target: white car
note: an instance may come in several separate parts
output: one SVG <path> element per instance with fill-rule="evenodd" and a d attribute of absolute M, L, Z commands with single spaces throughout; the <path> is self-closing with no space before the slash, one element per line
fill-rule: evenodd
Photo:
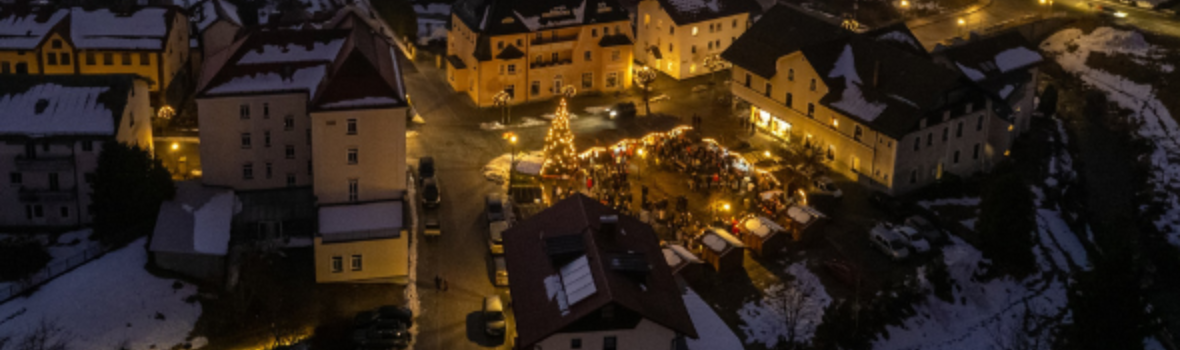
<path fill-rule="evenodd" d="M 901 225 L 893 228 L 893 231 L 897 233 L 908 242 L 909 246 L 913 248 L 918 253 L 924 253 L 930 250 L 930 244 L 918 230 L 911 226 Z"/>
<path fill-rule="evenodd" d="M 842 191 L 837 187 L 836 187 L 831 179 L 825 176 L 814 178 L 813 183 L 813 194 L 825 195 L 829 195 L 835 198 L 842 198 Z"/>
<path fill-rule="evenodd" d="M 902 260 L 908 257 L 910 253 L 907 247 L 907 239 L 900 237 L 900 234 L 888 229 L 882 225 L 878 225 L 869 231 L 869 243 L 883 252 L 895 261 Z"/>

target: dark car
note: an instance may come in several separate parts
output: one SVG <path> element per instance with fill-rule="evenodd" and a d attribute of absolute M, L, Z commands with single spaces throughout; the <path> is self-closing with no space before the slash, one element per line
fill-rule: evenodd
<path fill-rule="evenodd" d="M 380 320 L 366 328 L 354 329 L 352 337 L 353 343 L 359 347 L 367 349 L 403 349 L 407 347 L 411 339 L 411 335 L 408 330 L 406 323 L 395 320 Z"/>
<path fill-rule="evenodd" d="M 422 187 L 422 197 L 424 206 L 429 207 L 435 207 L 439 205 L 441 200 L 441 197 L 438 184 L 435 178 L 427 178 L 423 180 Z"/>
<path fill-rule="evenodd" d="M 489 224 L 493 222 L 506 220 L 503 202 L 503 197 L 497 194 L 488 194 L 486 197 L 486 211 L 487 219 Z"/>
<path fill-rule="evenodd" d="M 625 118 L 631 118 L 636 116 L 637 112 L 636 106 L 634 102 L 621 102 L 617 104 L 612 112 L 613 113 L 612 117 Z"/>
<path fill-rule="evenodd" d="M 407 308 L 398 306 L 389 305 L 382 306 L 372 310 L 363 311 L 356 314 L 354 318 L 354 329 L 358 329 L 367 328 L 381 321 L 397 321 L 405 323 L 408 326 L 412 326 L 412 320 L 413 316 L 411 310 Z"/>
<path fill-rule="evenodd" d="M 423 157 L 419 159 L 418 170 L 418 177 L 419 181 L 432 178 L 435 176 L 435 165 L 433 157 Z"/>
<path fill-rule="evenodd" d="M 875 192 L 870 195 L 869 200 L 872 205 L 894 219 L 899 219 L 905 217 L 909 211 L 905 204 L 886 194 L 881 192 Z"/>

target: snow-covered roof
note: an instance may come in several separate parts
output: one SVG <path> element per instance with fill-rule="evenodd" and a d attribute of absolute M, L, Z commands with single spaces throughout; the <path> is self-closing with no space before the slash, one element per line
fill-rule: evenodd
<path fill-rule="evenodd" d="M 677 25 L 682 25 L 701 22 L 743 13 L 749 13 L 761 9 L 757 2 L 750 0 L 660 0 L 659 2 L 662 8 Z"/>
<path fill-rule="evenodd" d="M 679 265 L 683 262 L 683 259 L 679 257 L 680 256 L 670 248 L 663 248 L 662 253 L 665 259 L 665 262 L 671 267 L 675 267 Z"/>
<path fill-rule="evenodd" d="M 778 232 L 786 231 L 783 227 L 772 220 L 761 216 L 747 218 L 742 224 L 742 227 L 747 231 L 759 237 L 764 239 Z"/>
<path fill-rule="evenodd" d="M 81 8 L 75 8 L 71 9 L 70 21 L 71 25 L 70 32 L 74 46 L 79 49 L 150 49 L 157 50 L 163 48 L 168 37 L 170 10 L 165 8 L 150 7 L 140 9 L 128 15 L 120 15 L 112 12 L 108 9 L 96 9 L 92 11 L 87 11 Z"/>
<path fill-rule="evenodd" d="M 188 181 L 179 183 L 174 199 L 161 204 L 150 249 L 154 252 L 161 252 L 191 254 L 226 255 L 228 251 L 233 216 L 241 210 L 241 204 L 232 190 L 204 186 L 197 182 Z"/>
<path fill-rule="evenodd" d="M 974 39 L 965 43 L 947 48 L 938 53 L 966 76 L 975 82 L 991 81 L 1009 76 L 1014 72 L 1021 71 L 1042 62 L 1043 58 L 1025 38 L 1016 32 L 1011 32 L 991 37 Z"/>
<path fill-rule="evenodd" d="M 831 106 L 853 115 L 867 122 L 873 122 L 886 109 L 887 105 L 883 103 L 867 101 L 861 89 L 861 80 L 857 72 L 851 44 L 845 46 L 844 50 L 837 60 L 832 70 L 828 73 L 828 78 L 843 78 L 845 85 L 840 99 L 832 102 Z"/>
<path fill-rule="evenodd" d="M 54 135 L 102 135 L 113 136 L 125 109 L 132 84 L 132 76 L 93 77 L 79 76 L 30 76 L 18 77 L 10 76 L 5 78 L 5 83 L 0 85 L 0 112 L 0 134 L 16 134 L 36 137 Z"/>
<path fill-rule="evenodd" d="M 1027 47 L 1014 47 L 1001 52 L 995 56 L 995 64 L 1001 71 L 1005 73 L 1039 63 L 1044 59 L 1041 55 Z"/>
<path fill-rule="evenodd" d="M 319 84 L 323 79 L 327 68 L 325 64 L 295 70 L 288 76 L 284 76 L 280 71 L 273 71 L 261 72 L 234 77 L 223 83 L 208 89 L 205 93 L 212 95 L 243 93 L 292 91 L 308 91 L 309 95 L 314 96 Z"/>
<path fill-rule="evenodd" d="M 62 9 L 47 15 L 34 13 L 26 14 L 20 14 L 10 13 L 6 16 L 0 18 L 0 48 L 8 49 L 29 50 L 36 48 L 44 38 L 46 34 L 68 14 L 68 10 Z"/>
<path fill-rule="evenodd" d="M 744 247 L 740 240 L 726 232 L 715 228 L 707 229 L 700 241 L 711 250 L 717 253 L 723 253 L 731 247 L 736 247 L 740 248 Z"/>
<path fill-rule="evenodd" d="M 793 206 L 788 208 L 787 213 L 790 218 L 796 222 L 803 225 L 809 225 L 815 220 L 825 216 L 817 210 L 808 206 Z"/>
<path fill-rule="evenodd" d="M 344 37 L 324 42 L 313 42 L 308 45 L 302 45 L 291 43 L 266 44 L 256 49 L 249 50 L 239 59 L 238 64 L 256 64 L 302 62 L 329 62 L 334 60 L 339 54 L 341 48 L 345 41 Z"/>
<path fill-rule="evenodd" d="M 624 8 L 615 0 L 546 0 L 522 1 L 457 0 L 452 7 L 453 13 L 475 32 L 497 35 L 529 32 L 546 29 L 552 29 L 594 23 L 598 24 L 628 20 L 628 15 Z"/>
<path fill-rule="evenodd" d="M 243 25 L 236 6 L 232 2 L 221 0 L 206 0 L 197 4 L 191 11 L 196 15 L 191 18 L 198 31 L 203 31 L 219 19 L 223 19 L 229 22 L 240 26 Z"/>
<path fill-rule="evenodd" d="M 387 201 L 373 203 L 350 205 L 327 206 L 319 208 L 319 233 L 324 236 L 361 232 L 393 230 L 397 231 L 404 227 L 402 201 Z"/>

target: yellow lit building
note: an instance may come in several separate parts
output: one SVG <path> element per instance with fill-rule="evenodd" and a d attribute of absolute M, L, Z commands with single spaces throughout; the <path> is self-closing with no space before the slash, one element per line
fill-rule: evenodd
<path fill-rule="evenodd" d="M 928 54 L 903 23 L 857 34 L 790 8 L 774 7 L 721 56 L 734 64 L 731 87 L 737 109 L 748 111 L 749 119 L 762 131 L 787 143 L 804 143 L 822 152 L 829 168 L 872 189 L 899 195 L 935 182 L 948 173 L 965 176 L 988 171 L 1005 156 L 1018 135 L 1028 129 L 1035 89 L 1035 66 L 1043 58 L 1017 34 L 972 43 L 948 57 L 946 52 Z"/>
<path fill-rule="evenodd" d="M 146 79 L 152 92 L 165 91 L 182 71 L 189 57 L 188 18 L 176 7 L 144 7 L 122 14 L 108 9 L 85 10 L 81 8 L 39 9 L 26 12 L 0 12 L 0 74 L 75 74 L 88 75 L 111 74 L 134 74 Z"/>
<path fill-rule="evenodd" d="M 452 7 L 446 62 L 447 79 L 454 91 L 465 92 L 479 107 L 494 106 L 493 96 L 502 90 L 512 94 L 514 103 L 549 99 L 560 94 L 563 86 L 574 86 L 580 93 L 627 90 L 632 84 L 632 31 L 627 12 L 615 0 L 552 0 L 518 1 L 461 0 Z"/>
<path fill-rule="evenodd" d="M 197 100 L 205 185 L 226 187 L 241 191 L 295 191 L 312 189 L 319 222 L 314 237 L 316 279 L 320 282 L 384 282 L 405 283 L 408 269 L 408 226 L 403 220 L 407 188 L 405 134 L 408 106 L 398 61 L 401 53 L 361 21 L 350 28 L 303 30 L 255 30 L 205 60 Z"/>
<path fill-rule="evenodd" d="M 634 54 L 638 61 L 676 79 L 685 79 L 711 73 L 705 63 L 706 57 L 719 55 L 748 29 L 750 13 L 760 10 L 759 4 L 751 0 L 708 0 L 688 1 L 666 0 L 642 0 L 638 5 L 636 42 L 634 46 Z"/>

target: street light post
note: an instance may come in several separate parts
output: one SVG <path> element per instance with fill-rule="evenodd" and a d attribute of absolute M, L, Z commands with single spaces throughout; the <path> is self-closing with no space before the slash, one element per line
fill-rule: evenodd
<path fill-rule="evenodd" d="M 638 177 L 641 182 L 642 180 L 642 172 L 644 164 L 646 161 L 646 154 L 644 148 L 639 148 L 638 153 L 640 156 L 641 160 L 638 167 L 639 172 Z"/>
<path fill-rule="evenodd" d="M 509 132 L 502 136 L 509 142 L 510 146 L 510 167 L 508 173 L 509 178 L 508 181 L 508 187 L 511 188 L 513 183 L 513 175 L 515 171 L 515 146 L 517 142 L 517 136 L 515 133 Z"/>

